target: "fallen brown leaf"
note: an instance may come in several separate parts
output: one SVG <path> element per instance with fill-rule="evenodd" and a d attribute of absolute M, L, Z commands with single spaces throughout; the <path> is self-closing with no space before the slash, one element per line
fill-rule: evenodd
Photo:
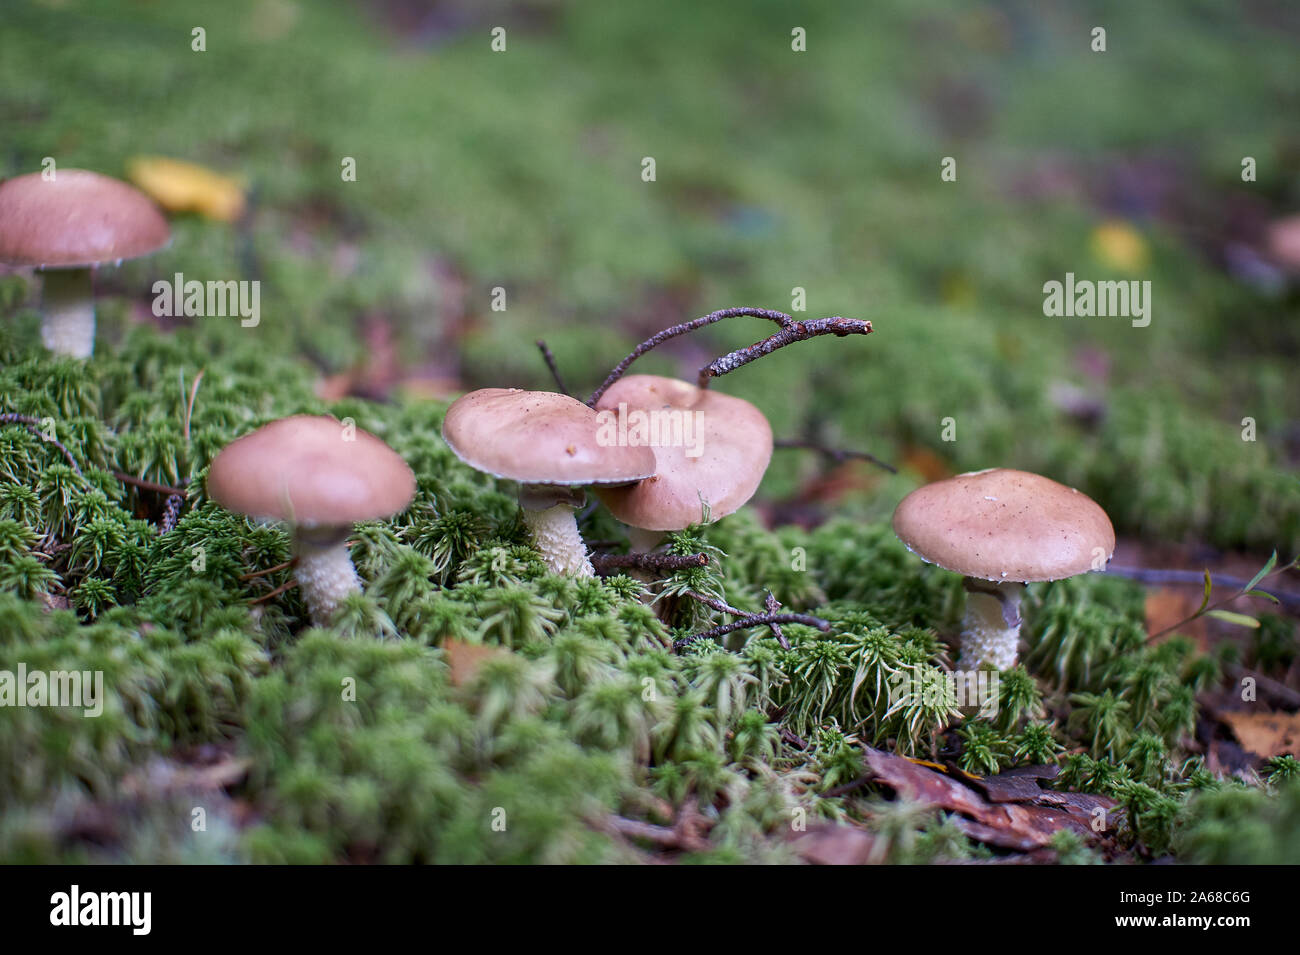
<path fill-rule="evenodd" d="M 503 652 L 496 648 L 449 638 L 442 644 L 445 660 L 450 669 L 450 681 L 453 686 L 462 686 L 469 682 L 484 661 Z"/>
<path fill-rule="evenodd" d="M 1300 751 L 1300 712 L 1291 713 L 1267 711 L 1260 712 L 1254 711 L 1226 711 L 1218 714 L 1246 749 L 1262 757 L 1267 758 Z"/>
<path fill-rule="evenodd" d="M 920 446 L 909 445 L 904 450 L 901 465 L 920 474 L 929 482 L 933 482 L 952 476 L 952 471 L 946 461 L 930 450 Z"/>
<path fill-rule="evenodd" d="M 1091 826 L 1094 811 L 1098 808 L 1108 811 L 1115 803 L 1105 797 L 1031 789 L 1023 777 L 992 783 L 993 777 L 978 780 L 969 784 L 899 756 L 867 747 L 866 752 L 868 766 L 877 779 L 906 798 L 968 816 L 975 825 L 967 825 L 967 820 L 957 820 L 971 838 L 994 845 L 1024 851 L 1046 845 L 1057 830 L 1068 828 L 1086 837 L 1095 836 Z M 999 792 L 999 801 L 989 801 L 971 786 Z M 1020 794 L 1025 802 L 1011 801 L 1013 791 Z"/>
<path fill-rule="evenodd" d="M 1157 634 L 1180 623 L 1193 615 L 1200 605 L 1202 592 L 1192 587 L 1160 587 L 1148 591 L 1145 600 L 1145 620 L 1148 634 Z M 1203 618 L 1179 626 L 1178 632 L 1193 639 L 1203 653 L 1207 648 L 1207 636 Z"/>
<path fill-rule="evenodd" d="M 872 834 L 858 827 L 828 823 L 820 823 L 812 826 L 792 840 L 794 851 L 806 862 L 817 865 L 864 865 L 879 861 L 873 854 L 877 841 Z"/>

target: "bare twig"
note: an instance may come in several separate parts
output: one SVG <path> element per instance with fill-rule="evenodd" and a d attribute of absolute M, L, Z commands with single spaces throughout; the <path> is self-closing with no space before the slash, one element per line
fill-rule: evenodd
<path fill-rule="evenodd" d="M 845 795 L 858 789 L 871 782 L 875 777 L 875 773 L 867 773 L 853 780 L 841 785 L 835 787 L 822 793 L 822 798 L 834 798 Z"/>
<path fill-rule="evenodd" d="M 78 476 L 84 478 L 84 474 L 75 458 L 66 446 L 56 438 L 46 435 L 40 428 L 41 420 L 33 416 L 11 413 L 2 413 L 0 417 L 0 424 L 9 424 L 14 423 L 24 425 L 29 432 L 58 449 Z"/>
<path fill-rule="evenodd" d="M 296 564 L 297 559 L 296 557 L 282 563 L 269 568 L 249 572 L 239 576 L 237 579 L 241 581 L 251 580 L 259 577 L 268 575 L 291 567 Z"/>
<path fill-rule="evenodd" d="M 777 311 L 752 307 L 734 307 L 713 312 L 699 318 L 660 331 L 640 344 L 616 366 L 586 402 L 590 406 L 594 407 L 606 390 L 614 384 L 634 361 L 663 342 L 728 318 L 744 316 L 763 318 L 774 322 L 784 329 L 795 323 L 791 316 Z"/>
<path fill-rule="evenodd" d="M 891 473 L 898 473 L 896 467 L 879 459 L 867 452 L 844 449 L 831 448 L 812 441 L 793 440 L 778 440 L 774 442 L 774 447 L 780 449 L 804 449 L 813 451 L 825 456 L 838 463 L 853 459 L 865 460 Z"/>
<path fill-rule="evenodd" d="M 591 554 L 590 560 L 597 573 L 603 575 L 608 571 L 629 568 L 652 571 L 672 571 L 706 566 L 709 561 L 707 554 L 701 553 L 686 555 L 651 553 L 631 553 L 629 554 Z"/>
<path fill-rule="evenodd" d="M 119 481 L 140 488 L 169 496 L 179 495 L 184 497 L 185 491 L 181 488 L 160 484 L 135 477 L 120 471 L 115 470 L 111 472 Z"/>
<path fill-rule="evenodd" d="M 673 648 L 679 650 L 697 641 L 704 639 L 712 639 L 740 629 L 746 629 L 776 623 L 795 623 L 811 626 L 825 633 L 832 628 L 829 621 L 814 616 L 795 613 L 786 613 L 774 614 L 768 613 L 749 616 L 685 637 L 674 642 Z"/>
<path fill-rule="evenodd" d="M 250 605 L 256 605 L 268 601 L 297 586 L 296 578 L 290 580 L 271 591 L 250 601 Z"/>
<path fill-rule="evenodd" d="M 564 383 L 553 354 L 544 341 L 539 339 L 535 343 L 541 352 L 542 356 L 550 371 L 559 392 L 567 397 L 571 394 Z"/>
<path fill-rule="evenodd" d="M 825 318 L 802 321 L 783 327 L 780 331 L 764 340 L 722 356 L 700 370 L 697 385 L 702 389 L 708 388 L 710 380 L 715 377 L 719 377 L 790 344 L 827 334 L 843 337 L 852 334 L 869 334 L 872 330 L 871 322 L 836 316 Z"/>
<path fill-rule="evenodd" d="M 733 607 L 721 600 L 692 591 L 685 591 L 684 595 L 701 603 L 716 611 L 734 616 L 753 616 L 750 612 Z"/>
<path fill-rule="evenodd" d="M 790 645 L 779 624 L 773 623 L 769 625 L 773 635 L 783 649 L 790 650 Z M 765 602 L 765 608 L 769 614 L 774 614 L 778 612 L 781 606 L 780 602 L 776 599 L 773 593 L 769 590 L 766 595 Z"/>
<path fill-rule="evenodd" d="M 1172 569 L 1151 569 L 1138 567 L 1113 566 L 1106 568 L 1105 573 L 1134 580 L 1140 583 L 1161 585 L 1170 584 L 1203 585 L 1204 572 L 1200 571 Z M 1229 575 L 1219 575 L 1211 574 L 1211 582 L 1213 587 L 1229 587 L 1241 591 L 1249 583 L 1248 579 Z M 1281 591 L 1269 591 L 1281 604 L 1293 609 L 1300 609 L 1300 593 Z"/>
<path fill-rule="evenodd" d="M 743 618 L 751 618 L 755 616 L 752 612 L 733 607 L 718 599 L 692 591 L 685 591 L 684 595 L 708 606 L 716 611 Z M 779 623 L 771 622 L 767 625 L 783 649 L 789 649 L 789 644 L 780 627 Z M 765 605 L 769 615 L 776 613 L 781 606 L 769 590 L 766 598 Z"/>

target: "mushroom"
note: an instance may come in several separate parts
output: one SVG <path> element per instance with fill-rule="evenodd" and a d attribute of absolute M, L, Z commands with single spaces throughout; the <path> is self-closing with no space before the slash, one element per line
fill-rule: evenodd
<path fill-rule="evenodd" d="M 47 180 L 42 172 L 27 174 L 0 183 L 0 262 L 8 265 L 33 266 L 44 273 L 41 332 L 45 348 L 56 353 L 85 359 L 93 354 L 95 323 L 92 270 L 102 264 L 142 256 L 157 250 L 170 240 L 170 228 L 158 208 L 142 193 L 124 182 L 84 170 L 60 170 Z"/>
<path fill-rule="evenodd" d="M 586 500 L 581 488 L 630 484 L 655 473 L 655 454 L 648 448 L 601 443 L 597 413 L 574 398 L 556 393 L 493 388 L 468 393 L 452 404 L 444 419 L 442 434 L 452 451 L 470 467 L 498 478 L 517 481 L 524 519 L 545 562 L 554 573 L 591 577 L 594 573 L 573 512 Z"/>
<path fill-rule="evenodd" d="M 207 494 L 225 508 L 261 520 L 285 521 L 293 525 L 293 547 L 297 562 L 295 576 L 315 625 L 327 625 L 342 599 L 361 588 L 345 542 L 355 522 L 388 517 L 405 509 L 415 494 L 415 477 L 405 461 L 379 438 L 329 416 L 297 415 L 274 421 L 230 443 L 212 461 L 207 480 Z"/>
<path fill-rule="evenodd" d="M 968 594 L 963 622 L 961 667 L 974 669 L 985 663 L 1004 671 L 1015 664 L 1021 619 L 1020 604 L 1026 583 L 1057 580 L 1104 568 L 1114 551 L 1116 535 L 1103 508 L 1081 492 L 1041 476 L 1018 470 L 996 468 L 959 475 L 923 486 L 906 496 L 895 511 L 892 524 L 898 538 L 923 560 L 963 575 Z"/>
<path fill-rule="evenodd" d="M 616 518 L 632 528 L 631 540 L 640 549 L 651 550 L 667 531 L 681 530 L 703 518 L 705 504 L 710 518 L 717 519 L 735 512 L 754 495 L 770 461 L 773 449 L 773 435 L 766 417 L 750 402 L 676 379 L 651 375 L 629 375 L 618 380 L 602 395 L 595 408 L 605 417 L 604 421 L 652 443 L 655 459 L 655 475 L 630 487 L 598 489 L 597 493 Z"/>

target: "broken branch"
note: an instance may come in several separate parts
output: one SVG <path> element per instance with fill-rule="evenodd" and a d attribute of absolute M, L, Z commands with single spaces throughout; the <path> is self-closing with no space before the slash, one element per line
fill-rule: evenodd
<path fill-rule="evenodd" d="M 740 629 L 746 629 L 776 623 L 795 623 L 813 627 L 823 632 L 828 632 L 832 628 L 829 621 L 814 616 L 796 613 L 765 614 L 749 616 L 688 636 L 673 642 L 673 649 L 679 650 L 699 640 L 715 638 Z"/>
<path fill-rule="evenodd" d="M 827 334 L 843 337 L 852 334 L 869 334 L 872 330 L 871 322 L 834 316 L 826 318 L 796 322 L 786 326 L 770 337 L 745 348 L 739 349 L 717 359 L 699 371 L 698 386 L 702 389 L 707 389 L 712 378 L 719 377 L 790 344 Z"/>
<path fill-rule="evenodd" d="M 67 447 L 58 440 L 45 434 L 40 428 L 41 420 L 33 416 L 14 413 L 2 413 L 0 417 L 0 424 L 7 424 L 14 423 L 23 424 L 27 430 L 42 440 L 53 445 L 59 450 L 78 476 L 85 477 L 78 463 Z"/>
<path fill-rule="evenodd" d="M 696 319 L 673 326 L 657 333 L 641 343 L 611 371 L 609 375 L 585 403 L 593 408 L 604 393 L 620 378 L 634 361 L 663 342 L 728 318 L 745 316 L 762 318 L 776 323 L 784 329 L 794 324 L 794 318 L 779 311 L 750 307 L 735 307 L 716 311 Z"/>
<path fill-rule="evenodd" d="M 178 495 L 183 497 L 185 493 L 183 489 L 149 481 L 115 470 L 111 472 L 119 481 L 133 486 L 163 494 L 169 497 Z"/>
<path fill-rule="evenodd" d="M 896 467 L 879 459 L 867 452 L 844 449 L 831 448 L 812 441 L 792 440 L 776 440 L 773 447 L 783 449 L 804 449 L 813 451 L 829 458 L 838 463 L 853 459 L 865 460 L 893 474 L 898 473 Z"/>
<path fill-rule="evenodd" d="M 646 553 L 631 553 L 629 554 L 592 554 L 589 559 L 597 573 L 604 576 L 607 571 L 629 568 L 651 571 L 672 571 L 706 566 L 709 561 L 707 554 L 703 553 L 685 555 Z"/>
<path fill-rule="evenodd" d="M 554 356 L 546 344 L 544 340 L 539 339 L 535 343 L 540 350 L 547 366 L 550 371 L 559 392 L 568 397 L 570 393 L 565 384 L 560 373 Z"/>

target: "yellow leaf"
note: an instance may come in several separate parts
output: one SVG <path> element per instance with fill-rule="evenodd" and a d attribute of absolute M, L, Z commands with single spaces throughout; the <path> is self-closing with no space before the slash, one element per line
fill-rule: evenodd
<path fill-rule="evenodd" d="M 164 208 L 173 212 L 195 212 L 208 218 L 225 222 L 233 222 L 242 215 L 245 204 L 244 190 L 240 182 L 198 164 L 157 156 L 136 157 L 128 163 L 127 177 Z"/>
<path fill-rule="evenodd" d="M 1139 272 L 1147 266 L 1149 257 L 1146 241 L 1139 232 L 1126 222 L 1112 219 L 1096 227 L 1092 232 L 1091 245 L 1093 253 L 1100 262 L 1107 266 L 1127 272 Z"/>

